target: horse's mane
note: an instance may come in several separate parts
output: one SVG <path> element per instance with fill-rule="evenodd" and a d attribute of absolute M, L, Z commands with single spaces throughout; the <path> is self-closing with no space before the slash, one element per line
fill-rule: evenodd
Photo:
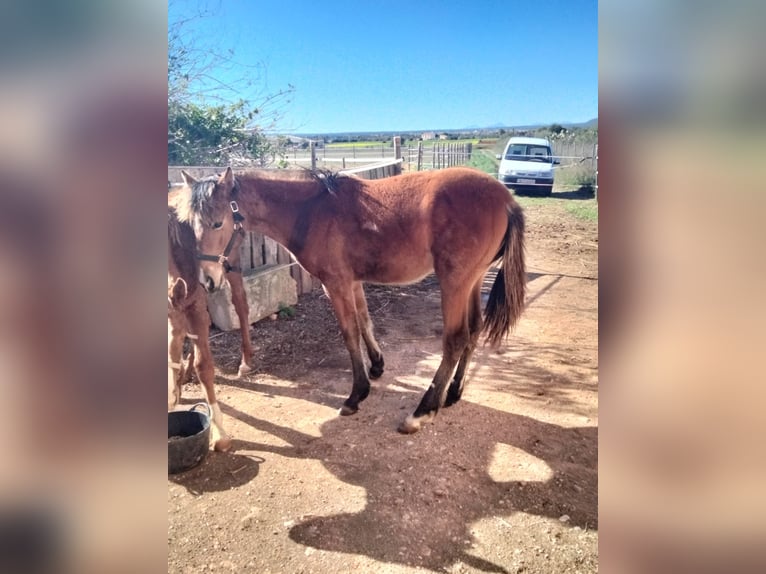
<path fill-rule="evenodd" d="M 321 188 L 332 196 L 339 192 L 341 181 L 350 179 L 350 176 L 327 169 L 317 168 L 313 169 L 307 168 L 303 168 L 299 170 L 251 170 L 242 172 L 234 175 L 245 178 L 251 177 L 257 180 L 278 181 L 290 182 L 291 181 L 312 181 L 320 184 Z"/>
<path fill-rule="evenodd" d="M 291 182 L 310 182 L 319 185 L 319 195 L 335 196 L 341 188 L 341 182 L 355 179 L 350 176 L 324 169 L 304 169 L 300 170 L 248 170 L 235 172 L 234 176 L 237 183 L 232 191 L 232 199 L 236 198 L 240 190 L 239 181 L 247 183 L 252 181 Z M 212 206 L 210 199 L 220 175 L 211 175 L 197 181 L 187 188 L 185 198 L 178 197 L 172 202 L 180 221 L 189 223 L 195 226 L 202 224 L 211 224 Z M 301 199 L 317 198 L 317 194 L 312 191 L 309 197 L 295 196 Z"/>
<path fill-rule="evenodd" d="M 194 253 L 195 252 L 196 244 L 194 233 L 190 225 L 178 219 L 175 209 L 169 205 L 168 208 L 168 231 L 169 253 L 180 277 L 184 278 L 188 282 L 196 282 L 197 265 Z"/>
<path fill-rule="evenodd" d="M 310 178 L 321 184 L 330 195 L 335 195 L 339 189 L 340 180 L 349 177 L 343 174 L 324 169 L 318 169 L 310 170 L 307 171 Z"/>
<path fill-rule="evenodd" d="M 180 220 L 191 223 L 198 221 L 209 223 L 211 216 L 211 203 L 209 200 L 214 190 L 218 179 L 218 175 L 213 175 L 201 179 L 192 184 L 189 189 L 188 201 L 184 202 L 179 213 Z"/>

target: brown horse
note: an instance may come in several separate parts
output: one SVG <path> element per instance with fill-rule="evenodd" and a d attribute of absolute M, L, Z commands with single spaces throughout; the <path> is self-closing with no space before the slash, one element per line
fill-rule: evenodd
<path fill-rule="evenodd" d="M 227 276 L 231 291 L 231 300 L 239 321 L 241 339 L 242 355 L 238 371 L 240 376 L 251 371 L 253 354 L 250 332 L 249 307 L 246 295 L 241 268 L 239 264 L 240 252 L 239 248 L 245 233 L 237 233 L 232 236 L 231 246 L 229 247 L 228 260 L 226 268 Z M 181 201 L 182 189 L 177 189 L 169 192 L 168 199 L 169 205 L 176 205 Z M 194 350 L 189 359 L 192 363 Z M 188 246 L 194 252 L 194 245 Z"/>
<path fill-rule="evenodd" d="M 374 337 L 362 283 L 403 284 L 418 281 L 434 270 L 440 284 L 444 327 L 442 360 L 430 385 L 414 412 L 398 428 L 403 433 L 417 432 L 423 422 L 431 419 L 441 407 L 453 405 L 462 395 L 466 370 L 481 333 L 494 345 L 509 333 L 523 310 L 526 282 L 523 239 L 524 223 L 523 212 L 505 187 L 491 176 L 465 167 L 414 173 L 372 181 L 323 172 L 313 172 L 290 178 L 281 173 L 245 172 L 234 174 L 229 167 L 224 173 L 197 181 L 185 173 L 184 180 L 190 189 L 188 205 L 179 209 L 179 217 L 193 225 L 200 254 L 220 254 L 240 225 L 264 234 L 285 245 L 308 271 L 322 281 L 334 308 L 352 362 L 353 388 L 340 411 L 342 415 L 354 414 L 371 389 L 361 352 L 360 337 L 364 341 L 371 363 L 369 378 L 377 378 L 383 373 L 384 359 Z M 221 256 L 201 263 L 202 279 L 208 292 L 219 288 L 225 277 Z M 496 260 L 502 262 L 489 296 L 484 319 L 481 312 L 481 285 L 488 267 Z"/>
<path fill-rule="evenodd" d="M 187 224 L 179 222 L 173 209 L 169 205 L 168 210 L 168 410 L 172 410 L 180 400 L 184 369 L 182 359 L 184 339 L 188 337 L 193 340 L 194 356 L 193 363 L 199 380 L 203 385 L 212 414 L 214 449 L 227 451 L 230 446 L 230 440 L 223 428 L 221 411 L 214 392 L 214 366 L 208 339 L 210 319 L 207 309 L 207 298 L 205 292 L 198 283 L 198 265 L 194 254 L 195 238 L 191 227 Z"/>

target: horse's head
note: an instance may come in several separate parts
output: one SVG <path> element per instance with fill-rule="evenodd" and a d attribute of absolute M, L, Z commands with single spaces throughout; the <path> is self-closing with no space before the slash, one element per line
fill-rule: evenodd
<path fill-rule="evenodd" d="M 237 186 L 231 168 L 227 168 L 223 174 L 197 180 L 185 172 L 181 171 L 185 186 L 189 191 L 189 214 L 188 218 L 194 229 L 196 238 L 197 256 L 200 262 L 200 281 L 209 293 L 221 288 L 225 278 L 225 272 L 231 268 L 228 259 L 237 245 L 240 232 L 242 219 L 236 203 Z"/>

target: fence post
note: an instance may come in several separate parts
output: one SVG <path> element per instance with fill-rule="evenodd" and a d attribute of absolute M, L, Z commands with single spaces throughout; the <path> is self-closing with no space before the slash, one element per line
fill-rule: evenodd
<path fill-rule="evenodd" d="M 598 146 L 597 142 L 594 146 L 594 150 L 595 172 L 595 199 L 598 204 Z"/>
<path fill-rule="evenodd" d="M 401 137 L 399 136 L 394 136 L 393 139 L 394 155 L 395 159 L 401 159 L 402 157 L 401 144 Z"/>
<path fill-rule="evenodd" d="M 422 148 L 422 141 L 418 141 L 417 156 L 417 171 L 420 171 L 422 166 L 423 151 Z"/>
<path fill-rule="evenodd" d="M 316 152 L 315 141 L 311 140 L 310 143 L 311 165 L 311 169 L 314 170 L 316 169 Z"/>

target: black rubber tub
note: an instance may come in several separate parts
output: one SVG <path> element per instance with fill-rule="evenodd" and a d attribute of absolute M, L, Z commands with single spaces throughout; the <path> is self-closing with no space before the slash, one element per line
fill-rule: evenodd
<path fill-rule="evenodd" d="M 209 449 L 210 431 L 210 409 L 206 403 L 198 403 L 187 411 L 173 411 L 168 413 L 168 474 L 175 474 L 191 469 L 203 461 Z"/>

